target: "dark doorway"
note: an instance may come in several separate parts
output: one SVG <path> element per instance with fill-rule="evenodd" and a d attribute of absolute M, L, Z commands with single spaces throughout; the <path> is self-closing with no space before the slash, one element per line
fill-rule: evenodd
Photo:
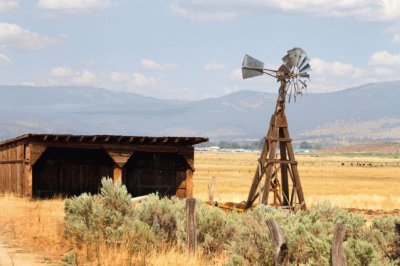
<path fill-rule="evenodd" d="M 100 149 L 85 149 L 63 148 L 55 148 L 49 147 L 42 155 L 33 168 L 32 193 L 34 197 L 51 197 L 57 195 L 65 196 L 78 195 L 84 192 L 88 192 L 95 194 L 99 192 L 102 177 L 113 177 L 113 161 L 105 151 Z"/>
<path fill-rule="evenodd" d="M 135 152 L 125 165 L 123 175 L 123 182 L 127 187 L 128 191 L 134 196 L 139 196 L 157 192 L 162 196 L 170 196 L 175 195 L 177 190 L 184 180 L 185 182 L 187 165 L 185 160 L 181 154 L 175 153 L 161 153 L 139 152 Z"/>

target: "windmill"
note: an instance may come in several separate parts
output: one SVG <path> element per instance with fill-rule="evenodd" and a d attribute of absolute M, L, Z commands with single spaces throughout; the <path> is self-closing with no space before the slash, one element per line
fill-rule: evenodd
<path fill-rule="evenodd" d="M 275 78 L 280 82 L 279 93 L 274 112 L 271 118 L 268 133 L 265 139 L 263 147 L 246 204 L 246 208 L 250 208 L 258 197 L 261 203 L 268 204 L 271 191 L 273 195 L 272 205 L 279 206 L 294 210 L 306 208 L 303 192 L 292 145 L 292 141 L 289 134 L 288 125 L 285 110 L 286 97 L 289 103 L 293 97 L 295 101 L 297 96 L 302 94 L 307 87 L 307 82 L 309 79 L 308 71 L 310 71 L 309 59 L 304 51 L 300 48 L 292 48 L 282 59 L 284 63 L 276 70 L 268 69 L 264 68 L 264 63 L 248 55 L 245 56 L 242 66 L 242 73 L 243 79 L 251 78 L 265 74 Z M 276 152 L 279 147 L 279 153 Z"/>

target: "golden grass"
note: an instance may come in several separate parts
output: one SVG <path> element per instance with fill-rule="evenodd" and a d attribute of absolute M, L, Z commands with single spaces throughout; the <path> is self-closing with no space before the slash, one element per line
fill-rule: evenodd
<path fill-rule="evenodd" d="M 24 198 L 20 198 L 12 196 L 2 196 L 0 199 L 0 241 L 7 242 L 7 245 L 17 247 L 18 252 L 14 254 L 16 257 L 21 256 L 27 253 L 36 253 L 39 261 L 34 263 L 50 261 L 59 261 L 62 255 L 68 248 L 68 244 L 63 238 L 63 200 L 49 200 L 35 201 Z"/>
<path fill-rule="evenodd" d="M 400 207 L 400 159 L 383 157 L 363 156 L 356 157 L 333 155 L 329 156 L 325 155 L 313 155 L 297 154 L 296 158 L 306 200 L 308 205 L 327 199 L 338 206 L 347 208 L 351 207 L 388 210 Z M 213 175 L 217 177 L 215 197 L 216 201 L 228 201 L 239 202 L 246 200 L 256 167 L 259 153 L 232 153 L 210 152 L 197 152 L 195 160 L 196 164 L 196 171 L 194 177 L 194 195 L 206 200 L 208 196 L 207 185 Z"/>
<path fill-rule="evenodd" d="M 308 155 L 296 155 L 297 160 L 306 200 L 308 205 L 327 199 L 336 205 L 343 207 L 391 210 L 400 207 L 400 160 L 392 158 L 367 157 L 326 156 L 316 157 Z M 63 208 L 64 200 L 60 199 L 37 201 L 10 196 L 0 196 L 0 242 L 6 243 L 13 246 L 22 253 L 34 253 L 39 260 L 35 265 L 41 262 L 58 264 L 65 253 L 75 246 L 63 237 Z M 258 157 L 258 153 L 234 153 L 196 152 L 196 171 L 194 177 L 194 196 L 207 200 L 207 186 L 212 176 L 217 176 L 216 200 L 239 202 L 245 200 L 252 181 Z M 100 258 L 93 255 L 86 257 L 86 247 L 82 246 L 78 251 L 79 257 L 79 265 L 97 265 L 99 259 L 101 265 L 165 265 L 223 265 L 227 260 L 222 256 L 211 261 L 205 259 L 199 254 L 194 257 L 189 255 L 183 250 L 170 249 L 160 253 L 155 252 L 136 256 L 128 262 L 129 255 L 125 249 L 100 247 Z M 358 167 L 357 163 L 366 164 Z"/>
<path fill-rule="evenodd" d="M 0 196 L 0 265 L 59 265 L 64 255 L 73 249 L 78 255 L 78 265 L 163 265 L 167 266 L 172 265 L 192 265 L 196 266 L 215 265 L 222 265 L 227 262 L 225 257 L 215 258 L 211 261 L 206 259 L 198 253 L 196 256 L 191 256 L 184 250 L 169 249 L 163 252 L 155 251 L 149 254 L 140 254 L 133 257 L 123 248 L 110 248 L 103 245 L 99 245 L 99 257 L 97 257 L 94 248 L 91 248 L 89 254 L 87 245 L 82 245 L 77 249 L 75 245 L 70 241 L 64 238 L 63 233 L 64 205 L 64 200 L 58 199 L 34 201 L 27 198 L 21 198 L 13 196 Z"/>

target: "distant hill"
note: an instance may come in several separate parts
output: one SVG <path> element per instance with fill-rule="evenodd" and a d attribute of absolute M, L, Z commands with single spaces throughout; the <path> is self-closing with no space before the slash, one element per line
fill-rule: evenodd
<path fill-rule="evenodd" d="M 98 88 L 84 87 L 43 87 L 9 86 L 0 85 L 0 139 L 5 139 L 29 132 L 36 133 L 106 134 L 147 135 L 192 135 L 207 136 L 212 140 L 258 140 L 266 134 L 270 117 L 274 108 L 276 98 L 275 94 L 252 91 L 240 91 L 225 96 L 196 101 L 180 101 L 162 100 L 130 93 L 110 91 Z M 298 142 L 305 141 L 329 145 L 360 143 L 379 141 L 400 141 L 400 81 L 369 84 L 336 92 L 319 94 L 307 93 L 296 102 L 286 105 L 291 136 Z"/>

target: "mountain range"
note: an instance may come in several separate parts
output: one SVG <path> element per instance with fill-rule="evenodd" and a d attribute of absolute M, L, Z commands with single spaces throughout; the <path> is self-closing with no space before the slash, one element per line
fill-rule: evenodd
<path fill-rule="evenodd" d="M 204 136 L 213 141 L 225 140 L 236 141 L 257 140 L 265 136 L 268 129 L 269 120 L 275 106 L 276 94 L 256 91 L 239 91 L 221 97 L 192 101 L 165 100 L 124 92 L 118 92 L 92 87 L 40 87 L 0 85 L 0 141 L 27 133 L 97 134 L 169 136 Z M 296 142 L 305 141 L 329 146 L 356 143 L 400 140 L 400 81 L 375 83 L 328 93 L 307 93 L 287 105 L 286 109 L 291 136 Z"/>

